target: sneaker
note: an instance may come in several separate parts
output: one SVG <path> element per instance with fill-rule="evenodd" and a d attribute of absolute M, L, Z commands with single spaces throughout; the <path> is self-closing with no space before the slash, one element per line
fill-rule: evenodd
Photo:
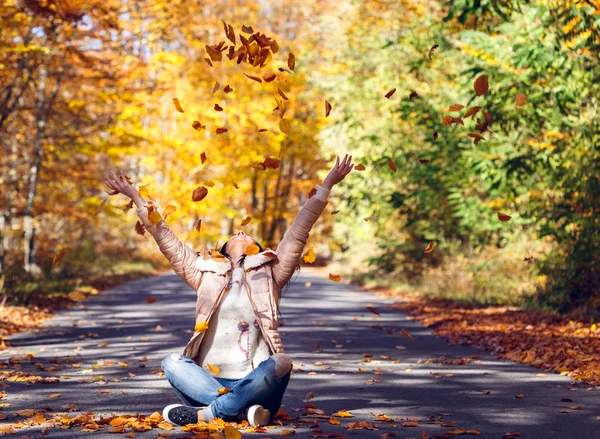
<path fill-rule="evenodd" d="M 248 421 L 251 426 L 259 426 L 268 425 L 270 417 L 270 410 L 264 408 L 260 405 L 254 405 L 246 409 L 246 417 Z"/>
<path fill-rule="evenodd" d="M 171 404 L 173 405 L 166 406 L 163 410 L 162 417 L 168 422 L 172 424 L 176 424 L 182 426 L 189 424 L 194 424 L 198 423 L 198 413 L 197 413 L 200 408 L 187 406 L 180 404 Z"/>

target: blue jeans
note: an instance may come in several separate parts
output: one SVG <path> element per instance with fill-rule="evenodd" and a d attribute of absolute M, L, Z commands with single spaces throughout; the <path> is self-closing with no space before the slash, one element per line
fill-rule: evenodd
<path fill-rule="evenodd" d="M 161 366 L 169 383 L 185 404 L 194 407 L 204 407 L 209 405 L 214 417 L 219 417 L 228 422 L 238 422 L 244 419 L 244 410 L 252 405 L 259 404 L 270 411 L 270 424 L 279 409 L 291 375 L 291 370 L 283 377 L 276 376 L 275 369 L 275 361 L 270 357 L 263 361 L 243 378 L 233 379 L 215 377 L 209 374 L 190 358 L 182 355 L 173 354 L 166 357 L 162 362 Z M 229 393 L 218 395 L 217 390 L 222 387 L 226 387 L 230 389 Z"/>

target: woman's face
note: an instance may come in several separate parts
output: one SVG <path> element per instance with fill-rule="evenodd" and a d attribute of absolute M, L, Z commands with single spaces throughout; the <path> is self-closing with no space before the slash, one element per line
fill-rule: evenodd
<path fill-rule="evenodd" d="M 240 230 L 238 233 L 234 235 L 228 240 L 226 248 L 227 253 L 233 258 L 241 256 L 245 251 L 248 246 L 256 243 L 252 236 L 247 234 Z"/>

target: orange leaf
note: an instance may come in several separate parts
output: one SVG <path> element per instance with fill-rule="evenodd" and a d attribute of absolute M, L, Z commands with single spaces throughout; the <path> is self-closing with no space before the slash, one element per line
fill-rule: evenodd
<path fill-rule="evenodd" d="M 481 96 L 485 94 L 488 90 L 489 86 L 488 81 L 488 77 L 485 75 L 480 75 L 475 81 L 473 85 L 475 91 L 478 96 Z"/>
<path fill-rule="evenodd" d="M 402 427 L 417 427 L 419 426 L 418 422 L 414 421 L 406 421 L 408 422 L 401 423 Z"/>
<path fill-rule="evenodd" d="M 396 88 L 392 88 L 394 89 L 389 90 L 385 95 L 385 96 L 388 100 L 396 91 Z"/>
<path fill-rule="evenodd" d="M 251 217 L 249 216 L 248 216 L 242 220 L 241 225 L 241 226 L 245 226 L 246 225 L 251 221 Z"/>
<path fill-rule="evenodd" d="M 163 215 L 164 218 L 167 218 L 167 216 L 175 212 L 176 210 L 176 206 L 172 205 L 167 205 L 164 210 L 162 215 Z"/>
<path fill-rule="evenodd" d="M 250 26 L 242 25 L 242 32 L 250 34 L 253 34 L 254 32 L 253 28 Z"/>
<path fill-rule="evenodd" d="M 197 332 L 202 332 L 208 329 L 208 323 L 204 321 L 197 323 L 194 328 L 194 331 Z"/>
<path fill-rule="evenodd" d="M 207 159 L 206 153 L 204 152 L 202 152 L 201 155 L 201 163 L 204 164 L 204 163 Z"/>
<path fill-rule="evenodd" d="M 316 260 L 316 256 L 313 249 L 311 248 L 304 254 L 303 258 L 304 262 L 308 263 L 312 263 Z"/>
<path fill-rule="evenodd" d="M 393 162 L 391 158 L 388 158 L 388 167 L 395 172 L 397 171 L 397 168 L 394 162 Z"/>
<path fill-rule="evenodd" d="M 216 366 L 207 363 L 207 365 L 211 372 L 215 373 L 213 374 L 218 374 L 220 373 L 220 369 Z"/>
<path fill-rule="evenodd" d="M 206 187 L 200 186 L 194 190 L 192 196 L 192 200 L 195 202 L 200 201 L 206 197 L 208 193 L 208 189 Z"/>
<path fill-rule="evenodd" d="M 216 130 L 216 134 L 223 134 L 227 132 L 229 130 L 225 128 L 217 128 Z"/>
<path fill-rule="evenodd" d="M 260 248 L 255 244 L 251 244 L 246 248 L 244 253 L 248 256 L 257 254 L 260 252 Z"/>
<path fill-rule="evenodd" d="M 501 221 L 505 222 L 509 221 L 512 217 L 508 215 L 498 212 L 498 219 Z"/>
<path fill-rule="evenodd" d="M 232 185 L 237 189 L 239 189 L 239 185 L 234 181 L 232 181 Z"/>
<path fill-rule="evenodd" d="M 149 297 L 146 299 L 146 303 L 150 304 L 156 302 L 157 300 L 157 299 L 153 297 Z"/>
<path fill-rule="evenodd" d="M 334 418 L 329 418 L 328 423 L 332 425 L 339 425 L 340 423 L 340 421 L 338 419 Z"/>
<path fill-rule="evenodd" d="M 459 104 L 454 104 L 449 107 L 449 111 L 452 112 L 456 112 L 461 110 L 465 107 L 463 105 Z"/>
<path fill-rule="evenodd" d="M 403 330 L 405 329 L 401 330 L 401 334 L 413 342 L 414 342 L 414 340 L 412 336 L 405 330 Z"/>
<path fill-rule="evenodd" d="M 527 97 L 526 95 L 522 93 L 518 93 L 515 97 L 515 103 L 517 107 L 524 106 L 527 102 Z"/>
<path fill-rule="evenodd" d="M 378 315 L 380 315 L 379 311 L 376 308 L 372 307 L 366 307 L 366 309 L 367 309 L 374 313 Z"/>
<path fill-rule="evenodd" d="M 330 103 L 326 100 L 325 101 L 325 116 L 328 117 L 331 111 L 332 107 Z"/>
<path fill-rule="evenodd" d="M 173 98 L 173 100 L 176 110 L 182 113 L 184 112 L 184 111 L 181 106 L 178 98 Z"/>
<path fill-rule="evenodd" d="M 434 242 L 430 242 L 424 251 L 424 253 L 429 253 L 433 251 L 435 244 Z"/>
<path fill-rule="evenodd" d="M 342 276 L 329 273 L 329 279 L 335 282 L 339 282 L 341 281 L 341 277 Z"/>
<path fill-rule="evenodd" d="M 225 387 L 222 387 L 217 390 L 218 395 L 222 395 L 228 393 L 232 392 L 231 391 L 229 388 Z"/>
<path fill-rule="evenodd" d="M 354 169 L 359 171 L 363 171 L 365 170 L 365 166 L 363 164 L 359 164 L 355 166 Z"/>
<path fill-rule="evenodd" d="M 469 108 L 465 113 L 463 117 L 466 118 L 474 115 L 483 107 L 478 106 L 474 106 L 474 107 Z"/>
<path fill-rule="evenodd" d="M 279 168 L 280 164 L 280 160 L 275 158 L 269 157 L 267 157 L 262 163 L 262 165 L 266 168 L 275 169 Z"/>
<path fill-rule="evenodd" d="M 275 73 L 271 72 L 264 74 L 262 79 L 266 82 L 268 83 L 271 82 L 276 79 L 277 75 Z"/>
<path fill-rule="evenodd" d="M 54 266 L 64 257 L 68 250 L 68 248 L 62 248 L 53 258 L 53 266 Z"/>
<path fill-rule="evenodd" d="M 295 68 L 295 56 L 293 53 L 289 53 L 287 61 L 287 66 L 288 64 L 289 69 L 293 71 Z"/>

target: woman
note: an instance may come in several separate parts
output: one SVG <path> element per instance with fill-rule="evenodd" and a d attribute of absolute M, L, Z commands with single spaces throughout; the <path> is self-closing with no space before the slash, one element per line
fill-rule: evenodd
<path fill-rule="evenodd" d="M 162 368 L 168 381 L 185 405 L 173 404 L 164 408 L 163 417 L 169 422 L 181 425 L 206 421 L 219 417 L 226 421 L 239 422 L 245 419 L 254 427 L 271 423 L 280 406 L 291 375 L 292 361 L 284 351 L 278 331 L 277 313 L 282 289 L 288 282 L 300 260 L 312 227 L 328 203 L 327 197 L 333 186 L 343 180 L 352 169 L 351 157 L 346 154 L 341 164 L 339 158 L 321 186 L 316 185 L 316 194 L 308 199 L 283 237 L 276 250 L 263 250 L 253 237 L 241 231 L 231 237 L 220 249 L 221 258 L 208 256 L 206 249 L 199 255 L 180 241 L 164 220 L 154 226 L 148 219 L 148 205 L 135 188 L 128 183 L 122 171 L 119 177 L 113 171 L 105 176 L 105 182 L 112 190 L 111 195 L 122 193 L 131 198 L 137 207 L 136 211 L 145 228 L 155 239 L 161 251 L 171 263 L 175 272 L 197 293 L 196 314 L 196 325 L 204 322 L 208 328 L 194 333 L 181 355 L 172 353 L 162 361 Z M 245 251 L 251 243 L 259 246 L 258 254 L 245 255 Z"/>

